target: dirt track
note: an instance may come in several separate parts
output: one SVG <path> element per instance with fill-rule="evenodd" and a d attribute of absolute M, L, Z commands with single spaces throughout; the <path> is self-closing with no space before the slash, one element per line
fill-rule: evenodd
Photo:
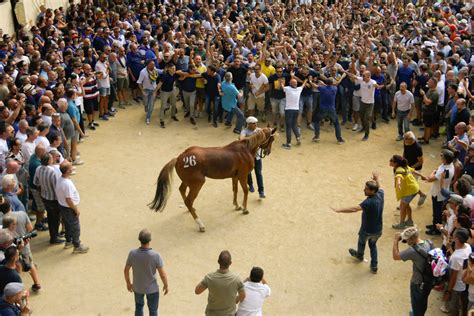
<path fill-rule="evenodd" d="M 216 130 L 202 118 L 198 123 L 198 128 L 194 128 L 187 122 L 168 122 L 165 131 L 159 127 L 156 111 L 150 126 L 145 126 L 142 106 L 135 105 L 119 112 L 116 118 L 102 124 L 80 147 L 85 165 L 77 167 L 78 173 L 73 179 L 81 194 L 82 241 L 92 249 L 86 255 L 75 255 L 59 246 L 49 246 L 47 233 L 43 233 L 32 242 L 34 258 L 39 267 L 43 290 L 31 298 L 31 306 L 35 315 L 132 315 L 134 310 L 133 295 L 127 292 L 122 273 L 128 251 L 138 245 L 137 234 L 143 228 L 148 227 L 153 233 L 152 247 L 162 253 L 169 278 L 170 294 L 160 297 L 160 314 L 165 315 L 202 315 L 207 301 L 207 294 L 196 296 L 193 289 L 205 274 L 217 268 L 217 254 L 224 249 L 230 250 L 233 256 L 232 270 L 245 278 L 254 264 L 262 267 L 274 294 L 265 302 L 264 313 L 270 315 L 407 315 L 409 311 L 409 281 L 412 264 L 392 261 L 391 250 L 394 231 L 391 227 L 397 213 L 391 171 L 387 161 L 392 154 L 401 153 L 402 144 L 395 141 L 396 129 L 394 121 L 389 125 L 379 123 L 379 129 L 372 131 L 370 142 L 360 142 L 361 136 L 343 127 L 344 146 L 337 145 L 333 130 L 326 125 L 322 128 L 320 144 L 311 143 L 311 131 L 304 129 L 302 146 L 288 151 L 281 149 L 283 133 L 275 141 L 272 154 L 264 160 L 263 169 L 267 200 L 259 201 L 255 192 L 249 198 L 250 215 L 246 216 L 233 210 L 231 180 L 207 180 L 195 204 L 198 213 L 206 225 L 207 233 L 199 233 L 196 225 L 185 209 L 178 190 L 179 182 L 175 173 L 170 199 L 164 213 L 156 214 L 145 206 L 153 197 L 157 175 L 165 163 L 191 145 L 212 146 L 223 145 L 235 139 L 235 134 L 221 125 Z M 349 257 L 347 249 L 356 245 L 361 214 L 335 214 L 328 208 L 355 205 L 364 199 L 362 189 L 372 170 L 380 170 L 386 192 L 384 233 L 379 242 L 379 274 L 371 275 L 368 262 L 356 263 Z M 425 150 L 425 174 L 437 166 L 440 140 Z M 421 227 L 430 222 L 431 205 L 428 201 L 425 206 L 414 211 L 415 222 Z M 440 294 L 434 291 L 430 297 L 430 315 L 439 315 Z M 22 275 L 24 281 L 29 287 L 32 281 L 28 275 Z M 430 188 L 423 183 L 424 192 Z"/>

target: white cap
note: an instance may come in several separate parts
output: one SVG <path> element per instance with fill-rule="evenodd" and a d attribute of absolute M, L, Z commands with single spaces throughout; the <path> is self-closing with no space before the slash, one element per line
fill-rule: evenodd
<path fill-rule="evenodd" d="M 249 116 L 246 120 L 247 125 L 248 124 L 251 123 L 258 123 L 258 119 L 257 118 L 253 116 Z"/>

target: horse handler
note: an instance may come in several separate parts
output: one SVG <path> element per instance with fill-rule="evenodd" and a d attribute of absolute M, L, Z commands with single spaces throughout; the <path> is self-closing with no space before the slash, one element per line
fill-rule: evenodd
<path fill-rule="evenodd" d="M 258 186 L 259 198 L 262 199 L 266 197 L 264 191 L 264 186 L 263 182 L 262 169 L 261 149 L 259 149 L 255 158 L 255 170 L 257 185 Z M 247 126 L 241 133 L 239 139 L 241 140 L 246 138 L 252 135 L 261 129 L 257 127 L 258 119 L 250 115 L 246 120 Z M 255 191 L 252 178 L 252 174 L 250 171 L 248 178 L 249 191 L 253 193 Z"/>
<path fill-rule="evenodd" d="M 377 274 L 377 255 L 378 257 L 376 242 L 382 236 L 383 219 L 384 195 L 384 190 L 380 187 L 378 174 L 374 173 L 373 174 L 372 180 L 365 182 L 364 194 L 368 197 L 360 204 L 352 207 L 337 209 L 331 208 L 338 213 L 350 213 L 362 211 L 362 221 L 359 234 L 357 250 L 351 248 L 349 251 L 350 255 L 359 262 L 363 262 L 365 247 L 368 240 L 371 258 L 370 268 L 373 274 Z"/>

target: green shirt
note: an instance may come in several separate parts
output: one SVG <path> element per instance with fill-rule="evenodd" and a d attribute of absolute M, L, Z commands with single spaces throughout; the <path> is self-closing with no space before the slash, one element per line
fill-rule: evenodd
<path fill-rule="evenodd" d="M 208 297 L 208 303 L 205 312 L 206 316 L 233 316 L 236 312 L 236 304 L 235 302 L 238 291 L 243 289 L 243 284 L 239 276 L 229 271 L 227 272 L 218 271 L 207 274 L 201 282 L 201 284 L 207 288 L 209 292 Z"/>
<path fill-rule="evenodd" d="M 426 97 L 432 101 L 433 102 L 429 105 L 425 105 L 427 104 L 423 103 L 423 113 L 431 114 L 435 114 L 437 109 L 438 102 L 439 96 L 436 90 L 431 90 L 431 89 L 427 92 L 426 93 Z"/>

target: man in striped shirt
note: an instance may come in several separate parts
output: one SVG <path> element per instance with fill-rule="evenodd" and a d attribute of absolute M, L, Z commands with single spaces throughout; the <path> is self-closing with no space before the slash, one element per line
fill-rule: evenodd
<path fill-rule="evenodd" d="M 86 113 L 89 124 L 89 129 L 96 130 L 94 129 L 100 125 L 94 122 L 95 113 L 99 108 L 99 92 L 96 77 L 92 71 L 92 67 L 88 64 L 83 65 L 84 75 L 81 79 L 81 84 L 83 85 L 84 93 L 84 109 Z"/>
<path fill-rule="evenodd" d="M 34 185 L 39 188 L 42 200 L 45 206 L 48 216 L 47 215 L 50 237 L 50 244 L 59 244 L 64 242 L 66 240 L 58 238 L 60 218 L 60 210 L 55 191 L 57 179 L 58 178 L 57 174 L 52 166 L 53 162 L 53 156 L 49 153 L 45 153 L 41 158 L 41 166 L 36 170 L 33 181 Z"/>

